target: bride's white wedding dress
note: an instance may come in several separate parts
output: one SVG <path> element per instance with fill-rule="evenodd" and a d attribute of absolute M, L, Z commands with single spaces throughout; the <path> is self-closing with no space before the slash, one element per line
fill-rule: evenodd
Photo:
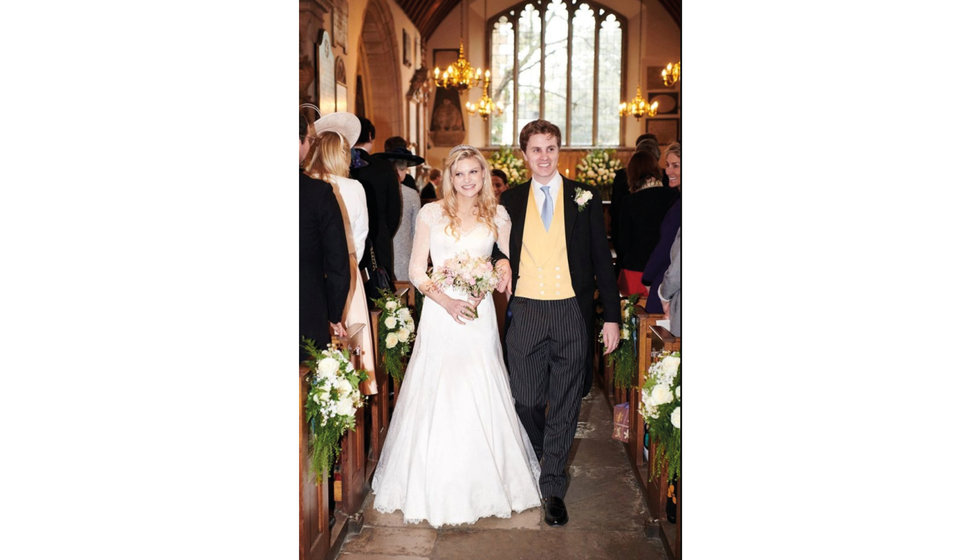
<path fill-rule="evenodd" d="M 406 522 L 428 521 L 432 526 L 472 523 L 486 516 L 510 517 L 511 512 L 541 506 L 538 484 L 540 469 L 526 432 L 517 417 L 502 354 L 493 301 L 489 295 L 478 305 L 478 318 L 458 325 L 444 308 L 431 300 L 424 303 L 414 346 L 373 482 L 374 508 L 382 512 L 402 511 Z M 436 267 L 461 250 L 473 255 L 490 256 L 494 240 L 491 230 L 482 223 L 455 238 L 444 229 L 449 220 L 442 215 L 442 201 L 422 206 L 418 215 L 409 274 L 416 287 L 426 280 L 426 261 L 429 251 Z M 507 248 L 511 222 L 505 210 L 499 205 L 495 221 L 502 250 Z M 453 297 L 465 300 L 464 294 L 446 290 Z"/>

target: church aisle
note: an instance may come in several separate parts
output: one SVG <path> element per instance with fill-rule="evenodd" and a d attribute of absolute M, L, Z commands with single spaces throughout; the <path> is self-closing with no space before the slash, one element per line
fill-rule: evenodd
<path fill-rule="evenodd" d="M 600 388 L 595 387 L 584 401 L 570 463 L 571 483 L 565 499 L 571 521 L 563 527 L 553 528 L 544 524 L 542 510 L 538 508 L 516 514 L 509 519 L 485 518 L 472 525 L 434 529 L 427 524 L 408 525 L 404 523 L 401 513 L 382 514 L 372 510 L 373 496 L 367 498 L 363 512 L 364 523 L 361 533 L 349 535 L 340 550 L 338 560 L 387 560 L 458 559 L 505 560 L 556 558 L 572 560 L 631 559 L 667 560 L 667 556 L 659 539 L 645 536 L 645 524 L 650 516 L 639 485 L 631 469 L 624 445 L 612 439 L 612 413 Z"/>

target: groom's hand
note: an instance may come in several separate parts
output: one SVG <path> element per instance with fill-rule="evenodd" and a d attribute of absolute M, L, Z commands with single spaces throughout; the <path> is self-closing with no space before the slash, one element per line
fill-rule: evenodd
<path fill-rule="evenodd" d="M 512 291 L 512 284 L 511 280 L 512 272 L 509 262 L 509 260 L 504 258 L 497 261 L 495 267 L 500 279 L 496 287 L 497 292 L 506 293 L 509 298 Z"/>
<path fill-rule="evenodd" d="M 605 322 L 602 328 L 602 333 L 604 348 L 604 355 L 609 354 L 617 348 L 620 340 L 620 327 L 618 323 L 614 322 Z"/>

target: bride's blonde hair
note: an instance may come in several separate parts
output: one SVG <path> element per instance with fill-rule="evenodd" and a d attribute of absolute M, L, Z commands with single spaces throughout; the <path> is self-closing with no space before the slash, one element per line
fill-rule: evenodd
<path fill-rule="evenodd" d="M 491 231 L 496 240 L 498 233 L 494 219 L 497 212 L 497 200 L 491 185 L 489 164 L 479 150 L 472 146 L 466 145 L 460 145 L 453 148 L 449 153 L 445 170 L 442 175 L 442 187 L 444 203 L 444 213 L 449 219 L 446 232 L 458 240 L 460 236 L 461 222 L 459 215 L 459 204 L 457 195 L 452 183 L 454 168 L 460 160 L 473 159 L 477 161 L 483 170 L 483 184 L 475 200 L 475 204 L 478 221 L 484 223 Z"/>

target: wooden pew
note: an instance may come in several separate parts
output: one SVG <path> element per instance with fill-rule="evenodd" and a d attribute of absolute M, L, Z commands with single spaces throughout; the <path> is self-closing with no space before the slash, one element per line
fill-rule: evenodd
<path fill-rule="evenodd" d="M 358 511 L 360 503 L 355 508 L 351 502 L 356 499 L 358 485 L 363 486 L 364 473 L 358 462 L 358 446 L 363 446 L 363 437 L 358 438 L 358 432 L 349 433 L 342 438 L 340 455 L 335 461 L 340 468 L 341 505 L 331 500 L 331 485 L 335 484 L 332 472 L 324 472 L 320 483 L 316 483 L 316 473 L 311 472 L 310 431 L 305 415 L 306 400 L 309 389 L 308 367 L 301 365 L 299 369 L 299 408 L 300 524 L 300 560 L 322 560 L 336 556 L 349 528 L 350 513 Z M 333 337 L 331 342 L 338 348 L 349 350 L 354 368 L 360 367 L 360 338 L 364 332 L 364 324 L 357 324 L 349 328 L 347 337 Z M 362 428 L 364 421 L 363 409 L 359 409 L 356 416 L 357 428 Z M 331 516 L 336 520 L 331 526 Z"/>
<path fill-rule="evenodd" d="M 638 370 L 637 385 L 630 389 L 630 435 L 627 447 L 629 456 L 638 480 L 644 490 L 644 495 L 655 524 L 655 531 L 663 542 L 670 557 L 675 560 L 680 559 L 680 480 L 675 486 L 675 494 L 677 501 L 677 521 L 673 528 L 666 518 L 666 509 L 669 482 L 665 468 L 660 475 L 655 475 L 655 466 L 652 459 L 655 455 L 657 442 L 651 441 L 648 450 L 649 458 L 644 458 L 643 443 L 645 428 L 644 420 L 639 412 L 640 392 L 646 381 L 648 369 L 653 362 L 653 356 L 663 351 L 680 351 L 680 339 L 672 335 L 664 327 L 654 325 L 663 315 L 648 315 L 645 311 L 639 313 L 638 342 Z"/>
<path fill-rule="evenodd" d="M 311 464 L 309 449 L 309 426 L 305 419 L 305 410 L 306 398 L 309 388 L 307 376 L 310 369 L 303 365 L 299 367 L 299 546 L 299 560 L 320 560 L 327 557 L 333 541 L 329 524 L 330 514 L 330 505 L 327 485 L 330 484 L 330 473 L 324 473 L 323 482 L 317 484 L 314 473 L 310 472 Z"/>
<path fill-rule="evenodd" d="M 378 388 L 377 395 L 372 396 L 369 402 L 369 413 L 371 428 L 371 446 L 369 452 L 370 472 L 372 473 L 380 457 L 381 450 L 385 441 L 393 410 L 397 397 L 397 388 L 394 381 L 387 373 L 382 361 L 383 346 L 384 341 L 380 340 L 379 331 L 381 310 L 372 310 L 371 314 L 372 334 L 375 341 L 375 359 L 376 369 L 375 376 Z M 408 283 L 396 282 L 396 295 L 411 309 L 414 303 L 414 290 L 399 285 Z M 396 394 L 396 399 L 388 398 L 393 390 Z"/>
<path fill-rule="evenodd" d="M 369 490 L 369 477 L 367 456 L 370 443 L 367 438 L 368 434 L 365 410 L 370 406 L 371 398 L 367 397 L 368 401 L 355 413 L 355 428 L 344 435 L 341 441 L 341 453 L 339 459 L 341 479 L 341 494 L 339 499 L 335 498 L 339 511 L 349 516 L 357 512 Z M 349 329 L 346 337 L 335 338 L 334 343 L 339 348 L 349 350 L 353 366 L 357 369 L 361 367 L 362 337 L 371 335 L 364 324 L 354 324 Z"/>

